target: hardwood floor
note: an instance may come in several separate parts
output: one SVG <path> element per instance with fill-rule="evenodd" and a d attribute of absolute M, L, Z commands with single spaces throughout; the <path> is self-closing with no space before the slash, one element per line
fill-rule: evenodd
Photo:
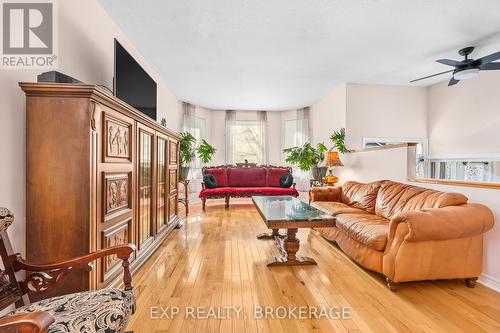
<path fill-rule="evenodd" d="M 381 276 L 362 269 L 340 251 L 314 232 L 300 230 L 298 235 L 301 242 L 299 254 L 314 257 L 318 266 L 277 267 L 266 268 L 265 261 L 278 253 L 273 241 L 255 239 L 258 233 L 268 231 L 249 199 L 232 200 L 230 209 L 225 209 L 222 201 L 209 201 L 205 214 L 199 205 L 191 205 L 189 218 L 184 227 L 173 232 L 153 256 L 134 277 L 137 299 L 137 309 L 127 328 L 137 333 L 152 332 L 348 332 L 500 332 L 500 294 L 479 284 L 475 289 L 468 289 L 462 280 L 430 282 L 404 283 L 396 293 L 390 292 Z M 275 308 L 279 306 L 313 307 L 318 308 L 349 307 L 350 319 L 256 319 L 253 309 L 265 306 Z M 198 319 L 186 318 L 185 310 L 193 307 L 221 309 L 221 316 L 230 319 Z M 226 307 L 243 307 L 245 317 L 223 312 Z M 168 315 L 170 307 L 178 307 L 181 312 L 176 315 Z"/>

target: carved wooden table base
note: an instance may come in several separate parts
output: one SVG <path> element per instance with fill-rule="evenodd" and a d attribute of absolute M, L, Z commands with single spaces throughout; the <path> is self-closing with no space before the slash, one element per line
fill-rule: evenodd
<path fill-rule="evenodd" d="M 298 231 L 298 228 L 288 228 L 286 236 L 280 234 L 278 229 L 273 229 L 273 232 L 270 234 L 266 233 L 260 234 L 256 237 L 259 239 L 274 239 L 282 255 L 271 260 L 267 264 L 268 267 L 277 266 L 310 265 L 315 265 L 317 264 L 315 260 L 311 258 L 307 257 L 302 257 L 296 256 L 300 246 L 300 242 L 296 235 Z"/>
<path fill-rule="evenodd" d="M 273 230 L 272 233 L 261 233 L 257 235 L 257 239 L 270 240 L 277 238 L 275 237 L 284 238 L 287 236 L 279 233 L 279 229 L 271 229 Z"/>

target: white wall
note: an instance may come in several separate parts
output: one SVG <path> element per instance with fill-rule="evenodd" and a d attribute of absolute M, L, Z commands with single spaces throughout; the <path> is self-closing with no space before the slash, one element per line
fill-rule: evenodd
<path fill-rule="evenodd" d="M 345 167 L 334 167 L 333 174 L 339 178 L 339 184 L 349 181 L 369 182 L 377 180 L 381 180 L 388 179 L 400 182 L 406 182 L 408 175 L 407 169 L 409 149 L 413 149 L 406 147 L 400 147 L 392 149 L 370 150 L 358 152 L 343 154 L 340 157 Z"/>
<path fill-rule="evenodd" d="M 318 102 L 311 106 L 310 117 L 310 123 L 312 130 L 312 142 L 315 144 L 322 142 L 328 147 L 332 145 L 330 137 L 334 130 L 339 130 L 342 128 L 346 127 L 347 88 L 347 84 L 342 84 L 333 88 L 332 91 Z"/>
<path fill-rule="evenodd" d="M 428 89 L 429 95 L 429 112 L 428 125 L 430 149 L 430 155 L 443 155 L 456 154 L 463 155 L 485 153 L 500 153 L 500 73 L 483 71 L 479 77 L 463 81 L 453 87 L 448 87 L 446 81 L 432 86 Z"/>
<path fill-rule="evenodd" d="M 59 66 L 58 71 L 68 74 L 86 83 L 103 85 L 112 88 L 114 55 L 114 38 L 116 37 L 120 42 L 145 69 L 158 84 L 158 119 L 166 118 L 168 127 L 178 131 L 180 124 L 180 104 L 167 88 L 153 68 L 147 65 L 139 53 L 114 23 L 102 8 L 97 0 L 66 0 L 58 1 L 59 13 Z M 0 142 L 0 178 L 2 182 L 2 189 L 0 193 L 0 206 L 6 206 L 15 213 L 15 222 L 9 231 L 16 250 L 24 253 L 25 245 L 25 102 L 25 97 L 18 85 L 19 81 L 36 81 L 36 75 L 42 71 L 36 70 L 0 70 L 0 100 L 2 104 L 0 127 L 0 132 L 3 138 Z"/>
<path fill-rule="evenodd" d="M 448 87 L 446 82 L 439 83 L 428 88 L 428 126 L 430 154 L 434 156 L 450 157 L 454 156 L 471 157 L 478 154 L 499 156 L 500 152 L 500 95 L 499 91 L 500 83 L 500 73 L 483 71 L 479 77 L 463 81 L 453 87 Z M 484 265 L 482 281 L 488 285 L 500 291 L 500 262 L 497 257 L 500 252 L 500 191 L 487 189 L 442 185 L 425 184 L 424 186 L 440 190 L 460 192 L 468 196 L 470 201 L 484 204 L 494 211 L 496 223 L 495 228 L 486 234 L 484 250 Z"/>
<path fill-rule="evenodd" d="M 216 154 L 213 157 L 210 165 L 225 165 L 225 144 L 226 146 L 225 137 L 225 111 L 213 110 L 211 112 L 211 121 L 212 125 L 210 129 L 210 136 L 211 140 L 210 142 L 217 150 Z"/>
<path fill-rule="evenodd" d="M 347 84 L 346 119 L 346 144 L 349 149 L 361 149 L 363 137 L 400 137 L 423 138 L 427 137 L 427 92 L 425 87 L 410 87 L 379 85 Z"/>

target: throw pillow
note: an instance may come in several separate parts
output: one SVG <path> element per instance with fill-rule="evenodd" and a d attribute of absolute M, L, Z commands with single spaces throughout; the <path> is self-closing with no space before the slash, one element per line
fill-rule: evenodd
<path fill-rule="evenodd" d="M 280 187 L 283 188 L 289 188 L 292 186 L 293 182 L 293 178 L 292 174 L 288 173 L 287 173 L 280 175 Z"/>
<path fill-rule="evenodd" d="M 203 181 L 207 189 L 213 189 L 217 187 L 217 183 L 215 178 L 214 175 L 210 174 L 205 174 L 203 177 Z"/>

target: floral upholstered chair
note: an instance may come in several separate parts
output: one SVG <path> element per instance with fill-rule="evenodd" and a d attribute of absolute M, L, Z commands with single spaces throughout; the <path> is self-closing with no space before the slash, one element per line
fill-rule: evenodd
<path fill-rule="evenodd" d="M 120 333 L 124 331 L 129 319 L 135 309 L 135 300 L 131 280 L 128 258 L 135 249 L 133 244 L 122 245 L 100 250 L 93 253 L 59 263 L 38 265 L 23 260 L 20 255 L 13 252 L 7 233 L 8 228 L 14 220 L 13 214 L 7 208 L 0 208 L 0 253 L 3 269 L 0 269 L 0 311 L 14 304 L 17 309 L 0 319 L 0 332 L 42 332 L 57 333 L 61 332 L 110 333 Z M 124 269 L 124 290 L 114 289 L 105 289 L 94 291 L 87 291 L 45 299 L 31 304 L 28 297 L 40 291 L 55 290 L 72 270 L 81 269 L 92 269 L 91 262 L 108 255 L 115 255 L 122 260 L 122 265 Z M 15 272 L 25 271 L 25 280 L 16 280 Z"/>

